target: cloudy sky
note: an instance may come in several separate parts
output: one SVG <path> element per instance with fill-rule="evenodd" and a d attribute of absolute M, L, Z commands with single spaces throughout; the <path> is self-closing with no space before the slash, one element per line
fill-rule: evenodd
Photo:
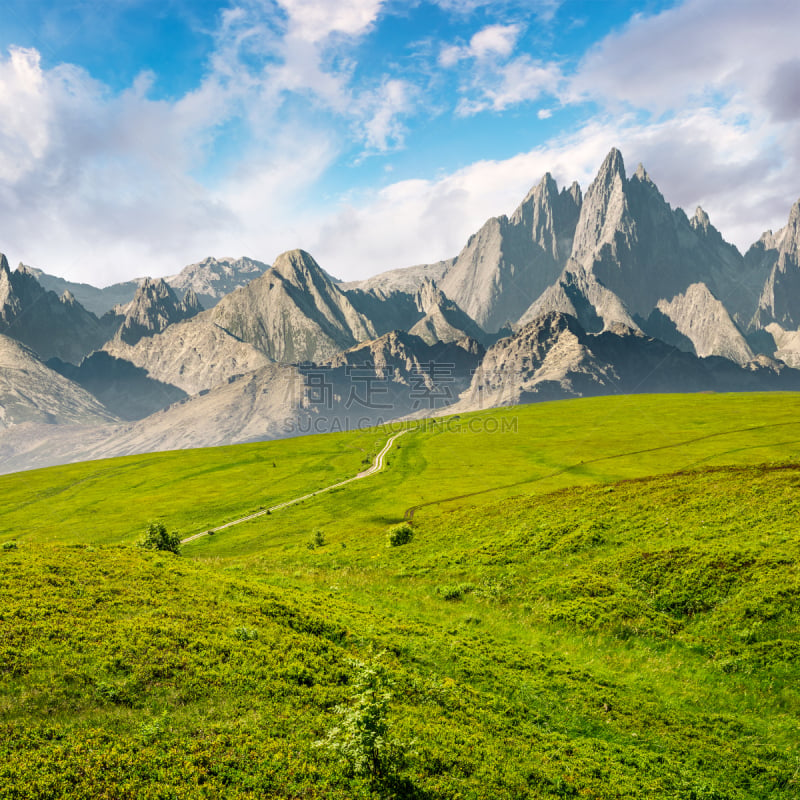
<path fill-rule="evenodd" d="M 782 227 L 800 191 L 800 3 L 781 0 L 296 0 L 4 0 L 0 12 L 0 252 L 58 275 L 102 285 L 141 275 L 166 275 L 207 256 L 249 256 L 269 262 L 282 250 L 304 247 L 331 273 L 350 279 L 454 255 L 487 217 L 510 212 L 547 170 L 562 184 L 577 179 L 585 188 L 610 147 L 620 147 L 631 172 L 641 160 L 672 206 L 704 207 L 724 236 L 743 249 L 765 229 Z"/>

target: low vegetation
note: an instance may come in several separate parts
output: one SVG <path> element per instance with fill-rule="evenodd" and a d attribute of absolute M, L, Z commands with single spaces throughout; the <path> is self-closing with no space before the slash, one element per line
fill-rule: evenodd
<path fill-rule="evenodd" d="M 740 458 L 741 467 L 696 466 L 667 474 L 608 482 L 598 473 L 576 472 L 586 485 L 536 493 L 530 484 L 418 510 L 412 538 L 402 546 L 387 546 L 387 531 L 404 529 L 403 510 L 412 504 L 394 481 L 424 457 L 429 475 L 450 469 L 434 460 L 444 434 L 409 434 L 389 471 L 324 497 L 183 546 L 182 556 L 128 545 L 97 544 L 105 522 L 101 503 L 86 543 L 62 544 L 8 523 L 3 539 L 18 546 L 0 550 L 0 798 L 324 797 L 359 798 L 668 798 L 672 800 L 793 800 L 800 792 L 800 537 L 800 465 L 789 425 L 778 439 L 751 432 L 724 443 L 728 459 Z M 354 519 L 332 519 L 314 507 L 352 508 L 357 492 L 378 501 Z M 750 464 L 754 453 L 784 454 L 781 463 Z M 685 399 L 663 398 L 666 421 Z M 778 405 L 764 408 L 763 417 L 781 425 Z M 708 459 L 709 449 L 681 454 L 682 461 Z M 11 476 L 2 480 L 12 494 L 21 490 Z M 463 461 L 479 461 L 462 442 Z M 642 418 L 657 400 L 642 398 Z"/>

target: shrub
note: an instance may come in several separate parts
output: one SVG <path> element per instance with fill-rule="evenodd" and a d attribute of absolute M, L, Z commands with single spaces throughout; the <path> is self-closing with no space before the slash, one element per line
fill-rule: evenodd
<path fill-rule="evenodd" d="M 461 600 L 465 594 L 472 592 L 476 587 L 470 583 L 462 583 L 455 585 L 450 585 L 438 586 L 436 590 L 437 594 L 441 596 L 443 600 L 452 601 Z"/>
<path fill-rule="evenodd" d="M 309 549 L 314 549 L 319 547 L 323 547 L 326 543 L 324 533 L 321 529 L 316 529 L 313 534 L 311 541 L 307 545 Z"/>
<path fill-rule="evenodd" d="M 14 541 L 8 541 L 10 542 L 5 542 L 2 546 L 2 550 L 7 551 L 12 550 L 16 550 L 17 548 L 17 543 Z"/>
<path fill-rule="evenodd" d="M 390 528 L 387 534 L 387 545 L 392 547 L 404 545 L 411 541 L 413 537 L 413 530 L 410 524 L 406 523 L 401 523 Z"/>
<path fill-rule="evenodd" d="M 179 555 L 181 542 L 180 535 L 176 532 L 168 533 L 164 524 L 159 522 L 149 522 L 144 538 L 138 545 L 145 549 L 164 551 L 168 551 Z"/>
<path fill-rule="evenodd" d="M 334 709 L 341 718 L 341 723 L 330 731 L 327 737 L 316 744 L 326 748 L 339 759 L 350 775 L 369 779 L 374 787 L 388 786 L 397 780 L 397 772 L 404 766 L 409 753 L 410 745 L 392 737 L 389 731 L 388 712 L 392 694 L 390 690 L 392 684 L 385 666 L 377 662 L 366 664 L 351 660 L 350 664 L 356 668 L 352 694 L 348 704 Z"/>

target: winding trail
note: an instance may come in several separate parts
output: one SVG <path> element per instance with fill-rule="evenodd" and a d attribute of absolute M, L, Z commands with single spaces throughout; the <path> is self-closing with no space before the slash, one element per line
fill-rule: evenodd
<path fill-rule="evenodd" d="M 362 479 L 381 471 L 385 465 L 385 458 L 396 439 L 414 429 L 405 429 L 391 436 L 375 458 L 371 466 L 351 478 L 304 495 L 281 503 L 271 507 L 199 533 L 194 534 L 181 540 L 181 544 L 186 544 L 205 536 L 213 534 L 228 528 L 251 520 L 298 503 L 302 501 Z"/>

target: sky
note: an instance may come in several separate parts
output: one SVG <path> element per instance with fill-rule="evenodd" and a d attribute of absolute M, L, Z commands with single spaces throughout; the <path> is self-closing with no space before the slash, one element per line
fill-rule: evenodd
<path fill-rule="evenodd" d="M 490 215 L 509 214 L 548 170 L 561 186 L 577 179 L 585 190 L 609 149 L 620 148 L 630 174 L 641 161 L 670 204 L 691 213 L 701 204 L 723 236 L 744 251 L 765 230 L 785 226 L 791 205 L 800 197 L 800 3 L 792 0 L 234 0 L 5 0 L 0 8 L 0 253 L 47 272 L 100 286 L 144 275 L 167 276 L 204 257 L 251 257 L 270 263 L 280 252 L 299 247 L 309 251 L 327 271 L 346 280 L 454 256 Z"/>

